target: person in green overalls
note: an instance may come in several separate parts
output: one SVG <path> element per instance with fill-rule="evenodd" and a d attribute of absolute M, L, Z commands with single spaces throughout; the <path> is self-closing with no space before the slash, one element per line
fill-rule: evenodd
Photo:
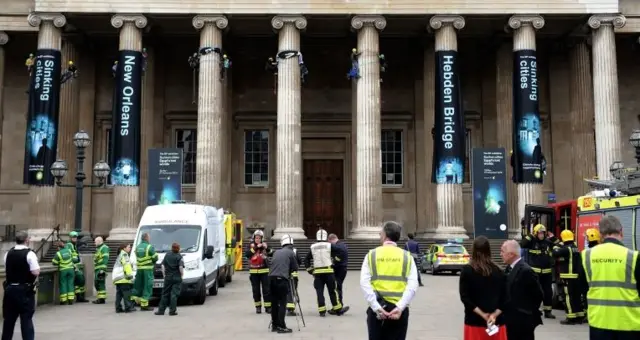
<path fill-rule="evenodd" d="M 137 270 L 135 278 L 134 287 L 131 299 L 140 305 L 142 311 L 150 311 L 149 306 L 149 300 L 152 294 L 154 276 L 153 274 L 155 262 L 158 260 L 158 255 L 155 250 L 155 249 L 150 243 L 150 235 L 147 233 L 143 233 L 140 244 L 139 243 L 135 250 Z"/>
<path fill-rule="evenodd" d="M 78 253 L 77 243 L 78 239 L 78 232 L 74 231 L 69 233 L 70 241 L 66 245 L 71 251 L 75 268 L 74 287 L 76 302 L 88 302 L 85 297 L 85 285 L 84 266 L 82 263 Z"/>
<path fill-rule="evenodd" d="M 155 315 L 164 315 L 167 306 L 169 306 L 169 315 L 173 316 L 177 315 L 177 301 L 180 293 L 184 268 L 184 262 L 181 254 L 180 253 L 180 245 L 177 243 L 172 243 L 171 252 L 165 256 L 162 262 L 162 268 L 164 279 L 164 283 L 161 300 L 158 309 L 155 313 Z"/>
<path fill-rule="evenodd" d="M 104 304 L 107 296 L 106 285 L 105 283 L 106 279 L 106 272 L 109 259 L 109 247 L 105 245 L 102 237 L 96 237 L 95 240 L 96 250 L 94 254 L 94 286 L 96 290 L 97 294 L 97 299 L 91 303 L 98 304 Z"/>
<path fill-rule="evenodd" d="M 72 305 L 75 298 L 74 289 L 74 268 L 72 251 L 61 242 L 57 242 L 56 244 L 58 251 L 55 255 L 52 261 L 53 265 L 57 267 L 59 272 L 59 289 L 60 305 Z"/>

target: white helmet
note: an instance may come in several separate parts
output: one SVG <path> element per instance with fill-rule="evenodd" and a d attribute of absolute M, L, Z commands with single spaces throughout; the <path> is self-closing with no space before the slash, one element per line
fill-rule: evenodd
<path fill-rule="evenodd" d="M 292 237 L 288 234 L 284 234 L 281 238 L 281 246 L 283 247 L 286 245 L 293 245 L 294 243 L 294 241 Z"/>
<path fill-rule="evenodd" d="M 264 234 L 262 230 L 257 230 L 253 233 L 252 237 L 252 241 L 253 239 L 254 241 L 256 236 L 260 236 L 263 240 L 264 238 Z"/>
<path fill-rule="evenodd" d="M 326 230 L 322 229 L 321 229 L 317 231 L 316 236 L 316 240 L 319 241 L 327 241 L 328 237 L 328 234 Z"/>

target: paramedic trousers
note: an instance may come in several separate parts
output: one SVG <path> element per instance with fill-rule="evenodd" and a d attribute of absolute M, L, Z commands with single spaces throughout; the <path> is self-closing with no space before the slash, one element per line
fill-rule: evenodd
<path fill-rule="evenodd" d="M 34 326 L 32 320 L 35 310 L 35 294 L 33 285 L 17 284 L 6 285 L 3 300 L 3 317 L 4 319 L 2 331 L 2 340 L 12 340 L 13 338 L 15 325 L 18 319 L 20 319 L 21 334 L 23 340 L 34 340 L 35 336 Z"/>
<path fill-rule="evenodd" d="M 85 295 L 85 284 L 84 265 L 80 263 L 76 264 L 76 268 L 74 280 L 74 286 L 75 296 L 78 302 L 86 302 Z"/>
<path fill-rule="evenodd" d="M 370 307 L 367 310 L 367 318 L 368 340 L 406 340 L 409 316 L 409 308 L 406 308 L 402 313 L 400 319 L 396 320 L 379 320 L 375 312 L 373 312 Z"/>
<path fill-rule="evenodd" d="M 268 277 L 268 273 L 254 273 L 250 275 L 250 280 L 252 288 L 252 293 L 255 307 L 258 309 L 264 306 L 264 309 L 271 308 L 270 285 Z"/>
<path fill-rule="evenodd" d="M 286 309 L 289 311 L 295 311 L 295 302 L 293 297 L 293 293 L 289 287 L 288 291 L 286 303 Z M 295 277 L 291 279 L 293 279 L 294 289 L 296 289 L 297 291 L 298 285 L 298 277 Z M 273 294 L 273 289 L 271 289 L 271 293 Z"/>
<path fill-rule="evenodd" d="M 551 312 L 552 310 L 553 288 L 552 290 L 553 280 L 553 275 L 550 273 L 541 274 L 543 273 L 538 273 L 539 280 L 541 287 L 543 291 L 543 311 L 547 312 Z"/>
<path fill-rule="evenodd" d="M 135 278 L 134 284 L 134 288 L 132 294 L 131 299 L 139 303 L 142 308 L 148 308 L 149 300 L 152 296 L 154 276 L 153 269 L 138 269 Z"/>
<path fill-rule="evenodd" d="M 318 311 L 322 314 L 326 313 L 327 309 L 325 303 L 324 290 L 325 285 L 328 291 L 330 300 L 332 305 L 332 310 L 338 311 L 342 309 L 342 307 L 336 285 L 336 281 L 335 277 L 333 273 L 324 273 L 320 274 L 314 274 L 314 287 L 316 291 L 317 295 Z"/>
<path fill-rule="evenodd" d="M 580 284 L 577 279 L 563 279 L 563 287 L 565 299 L 565 308 L 567 319 L 579 319 L 584 318 L 585 314 L 582 307 L 582 298 L 579 287 Z"/>
<path fill-rule="evenodd" d="M 66 303 L 69 301 L 73 302 L 75 298 L 74 287 L 75 274 L 73 268 L 68 269 L 64 269 L 59 272 L 59 294 L 61 303 Z"/>
<path fill-rule="evenodd" d="M 161 299 L 158 309 L 158 314 L 163 314 L 168 306 L 170 314 L 175 314 L 177 309 L 177 301 L 180 295 L 182 283 L 182 277 L 165 277 L 164 282 Z"/>
<path fill-rule="evenodd" d="M 106 299 L 107 297 L 106 284 L 106 273 L 104 272 L 104 268 L 99 270 L 95 270 L 94 275 L 94 287 L 96 290 L 97 294 L 96 298 L 99 299 Z M 99 274 L 102 270 L 103 274 Z"/>

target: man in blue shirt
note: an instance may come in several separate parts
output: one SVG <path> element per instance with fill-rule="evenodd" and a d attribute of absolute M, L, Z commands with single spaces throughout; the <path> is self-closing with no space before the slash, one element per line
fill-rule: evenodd
<path fill-rule="evenodd" d="M 409 239 L 405 245 L 405 250 L 410 252 L 414 258 L 414 262 L 416 266 L 417 274 L 418 278 L 419 286 L 423 286 L 423 283 L 421 281 L 421 276 L 420 271 L 418 267 L 418 264 L 421 259 L 420 256 L 421 256 L 420 247 L 418 242 L 414 240 L 414 235 L 411 233 L 409 233 L 408 236 Z"/>

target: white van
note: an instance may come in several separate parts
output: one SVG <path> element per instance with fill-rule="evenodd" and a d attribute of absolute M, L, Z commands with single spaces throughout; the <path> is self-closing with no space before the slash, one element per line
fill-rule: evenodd
<path fill-rule="evenodd" d="M 172 243 L 176 242 L 180 244 L 185 267 L 181 292 L 181 297 L 192 298 L 195 304 L 204 304 L 207 292 L 211 295 L 218 295 L 218 274 L 221 263 L 225 258 L 224 210 L 208 206 L 189 204 L 171 204 L 169 205 L 159 205 L 147 207 L 142 215 L 132 250 L 131 259 L 134 264 L 136 260 L 135 249 L 141 240 L 142 235 L 147 232 L 150 236 L 150 242 L 154 247 L 159 257 L 154 270 L 153 297 L 160 297 L 164 282 L 160 265 L 166 253 L 170 251 Z"/>

